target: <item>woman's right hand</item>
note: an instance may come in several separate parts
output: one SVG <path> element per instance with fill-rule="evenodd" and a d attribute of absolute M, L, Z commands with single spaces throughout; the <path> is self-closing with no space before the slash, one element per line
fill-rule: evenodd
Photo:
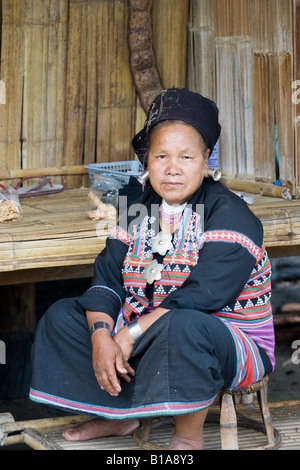
<path fill-rule="evenodd" d="M 95 375 L 101 389 L 106 391 L 113 396 L 118 396 L 121 390 L 120 381 L 117 372 L 117 370 L 126 374 L 127 371 L 123 364 L 123 357 L 122 352 L 117 343 L 113 340 L 109 331 L 105 329 L 100 329 L 92 334 L 93 360 L 93 366 Z"/>

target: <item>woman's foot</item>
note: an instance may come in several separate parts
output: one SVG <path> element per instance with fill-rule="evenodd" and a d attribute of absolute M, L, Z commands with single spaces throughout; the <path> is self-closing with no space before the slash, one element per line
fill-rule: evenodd
<path fill-rule="evenodd" d="M 175 430 L 168 447 L 171 450 L 203 450 L 204 446 L 203 427 L 207 413 L 208 409 L 205 409 L 200 411 L 188 414 L 174 416 Z"/>
<path fill-rule="evenodd" d="M 189 439 L 187 439 L 182 436 L 178 436 L 174 433 L 170 441 L 168 449 L 171 450 L 203 450 L 204 446 L 204 441 L 203 436 L 202 434 L 198 436 L 195 440 Z"/>
<path fill-rule="evenodd" d="M 62 435 L 66 440 L 71 441 L 83 441 L 92 439 L 105 437 L 112 436 L 120 436 L 131 435 L 134 431 L 139 425 L 139 420 L 135 419 L 119 420 L 108 420 L 100 418 L 95 418 L 95 419 L 76 425 L 65 430 Z"/>

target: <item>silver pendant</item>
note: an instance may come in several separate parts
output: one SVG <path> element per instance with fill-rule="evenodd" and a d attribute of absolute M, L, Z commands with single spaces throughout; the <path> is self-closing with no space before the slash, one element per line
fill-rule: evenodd
<path fill-rule="evenodd" d="M 157 260 L 153 260 L 153 261 L 145 266 L 143 274 L 143 278 L 146 279 L 149 284 L 151 284 L 156 280 L 160 280 L 162 276 L 161 273 L 163 269 L 163 265 L 158 263 Z"/>
<path fill-rule="evenodd" d="M 172 242 L 172 238 L 171 234 L 166 233 L 162 232 L 159 232 L 156 236 L 151 238 L 152 249 L 153 253 L 154 253 L 158 252 L 160 255 L 164 255 L 168 252 L 167 251 L 172 249 L 173 247 Z"/>

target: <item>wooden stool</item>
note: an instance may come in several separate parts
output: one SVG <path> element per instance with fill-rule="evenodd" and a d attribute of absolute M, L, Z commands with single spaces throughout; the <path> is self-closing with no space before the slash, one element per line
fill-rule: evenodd
<path fill-rule="evenodd" d="M 220 393 L 220 424 L 221 444 L 222 450 L 239 450 L 238 437 L 238 426 L 249 427 L 257 430 L 266 434 L 268 442 L 265 446 L 261 446 L 261 449 L 275 449 L 279 447 L 280 443 L 280 435 L 276 428 L 273 427 L 267 400 L 267 388 L 268 376 L 261 380 L 247 387 L 234 390 L 230 390 Z M 255 420 L 244 417 L 238 417 L 236 411 L 235 405 L 239 397 L 242 403 L 249 403 L 249 398 L 247 401 L 247 396 L 251 396 L 252 402 L 254 393 L 256 393 L 262 419 L 262 423 Z"/>
<path fill-rule="evenodd" d="M 277 429 L 273 427 L 267 400 L 267 388 L 268 376 L 261 380 L 247 387 L 234 390 L 227 390 L 220 393 L 220 414 L 208 414 L 206 422 L 220 422 L 221 446 L 222 450 L 239 450 L 238 435 L 238 426 L 247 427 L 257 430 L 266 434 L 268 442 L 268 444 L 254 448 L 260 450 L 266 450 L 277 449 L 280 444 L 280 435 Z M 153 443 L 149 439 L 152 424 L 156 420 L 149 418 L 143 420 L 141 426 L 134 432 L 134 438 L 141 447 L 147 449 L 166 449 Z M 262 422 L 257 421 L 243 416 L 237 416 L 236 409 L 236 402 L 249 403 L 249 395 L 252 400 L 255 393 L 256 393 L 261 414 Z M 246 450 L 254 449 L 250 447 Z"/>

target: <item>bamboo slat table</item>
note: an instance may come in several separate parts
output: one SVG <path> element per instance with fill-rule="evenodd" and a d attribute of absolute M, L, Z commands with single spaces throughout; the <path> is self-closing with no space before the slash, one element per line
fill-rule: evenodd
<path fill-rule="evenodd" d="M 88 218 L 88 189 L 77 189 L 73 190 L 64 190 L 60 193 L 44 196 L 39 196 L 20 199 L 23 212 L 22 216 L 17 222 L 0 223 L 0 285 L 48 280 L 55 280 L 75 277 L 79 278 L 92 275 L 94 259 L 104 247 L 108 232 L 100 229 L 96 222 Z"/>
<path fill-rule="evenodd" d="M 108 232 L 107 227 L 102 231 L 97 223 L 87 217 L 87 200 L 88 188 L 61 191 L 55 194 L 21 199 L 21 204 L 23 212 L 22 218 L 15 222 L 4 223 L 0 224 L 0 285 L 48 280 L 87 277 L 92 276 L 94 259 L 104 247 Z M 282 199 L 261 196 L 255 199 L 255 203 L 248 206 L 259 217 L 263 224 L 265 244 L 271 257 L 279 256 L 300 255 L 300 200 L 289 201 Z"/>

